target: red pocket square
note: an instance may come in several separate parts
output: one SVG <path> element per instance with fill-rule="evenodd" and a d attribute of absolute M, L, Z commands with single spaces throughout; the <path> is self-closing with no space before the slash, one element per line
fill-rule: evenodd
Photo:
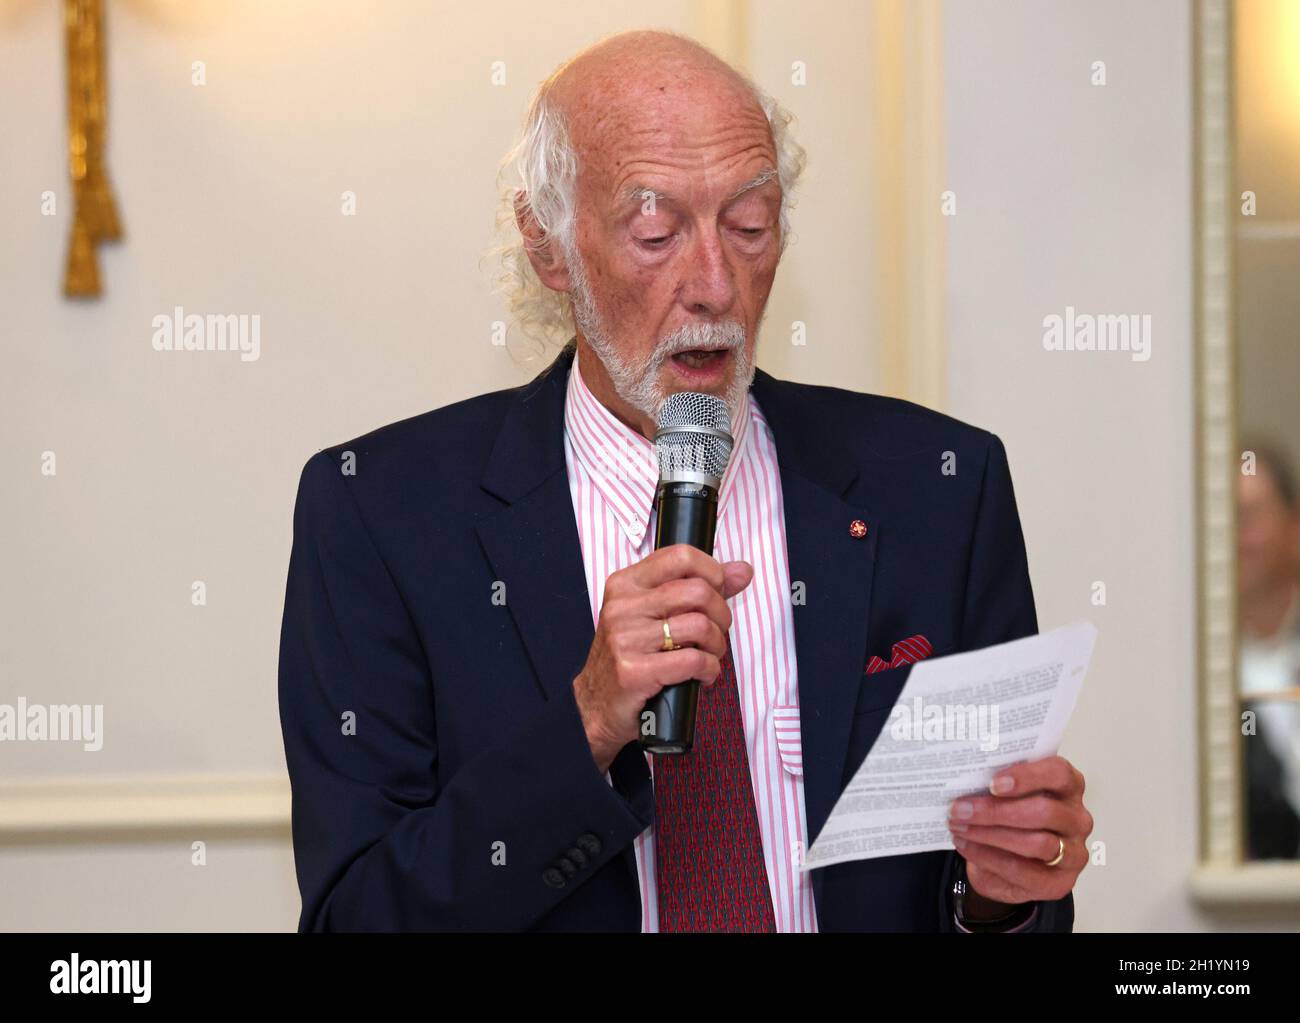
<path fill-rule="evenodd" d="M 866 665 L 865 673 L 874 673 L 898 667 L 925 659 L 932 653 L 933 647 L 924 635 L 918 634 L 893 644 L 891 660 L 887 662 L 878 656 L 873 655 Z"/>

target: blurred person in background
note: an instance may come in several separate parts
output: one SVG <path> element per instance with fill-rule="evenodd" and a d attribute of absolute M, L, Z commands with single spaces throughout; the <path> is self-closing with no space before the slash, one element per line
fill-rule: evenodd
<path fill-rule="evenodd" d="M 1243 470 L 1238 481 L 1238 559 L 1241 690 L 1244 710 L 1254 712 L 1255 734 L 1246 733 L 1247 819 L 1247 854 L 1252 860 L 1300 857 L 1300 514 L 1294 473 L 1281 449 L 1269 444 L 1254 444 L 1244 450 L 1254 453 L 1254 473 Z"/>

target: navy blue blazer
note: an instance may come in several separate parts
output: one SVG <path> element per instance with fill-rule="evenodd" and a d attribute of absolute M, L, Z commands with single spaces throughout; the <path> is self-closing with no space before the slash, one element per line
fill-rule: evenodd
<path fill-rule="evenodd" d="M 478 396 L 394 424 L 318 453 L 305 464 L 298 490 L 280 650 L 278 703 L 292 794 L 292 836 L 302 907 L 299 930 L 638 931 L 641 911 L 632 842 L 654 817 L 649 771 L 635 742 L 620 751 L 607 782 L 592 758 L 572 688 L 595 636 L 563 448 L 565 383 L 575 350 L 572 340 L 548 368 L 527 384 Z M 808 834 L 815 836 L 880 731 L 910 668 L 863 673 L 871 654 L 889 659 L 892 643 L 921 632 L 940 656 L 1022 637 L 1038 631 L 1024 545 L 1004 448 L 996 436 L 911 403 L 842 389 L 781 381 L 758 369 L 751 389 L 775 436 L 785 511 L 790 579 L 803 584 L 804 601 L 794 609 Z M 822 931 L 952 931 L 950 880 L 956 853 L 933 852 L 845 863 L 813 872 L 817 923 Z M 1074 908 L 1070 898 L 1039 904 L 1037 930 L 1071 930 Z M 864 539 L 850 534 L 854 518 L 869 524 Z M 955 458 L 956 474 L 940 472 L 943 458 Z"/>

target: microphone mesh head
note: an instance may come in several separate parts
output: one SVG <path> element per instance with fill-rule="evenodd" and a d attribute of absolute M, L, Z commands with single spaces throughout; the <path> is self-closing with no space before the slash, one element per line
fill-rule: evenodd
<path fill-rule="evenodd" d="M 710 479 L 715 490 L 719 487 L 733 448 L 728 408 L 725 402 L 714 396 L 697 392 L 677 392 L 668 396 L 661 407 L 656 442 L 661 480 L 677 480 L 688 474 L 702 475 Z"/>

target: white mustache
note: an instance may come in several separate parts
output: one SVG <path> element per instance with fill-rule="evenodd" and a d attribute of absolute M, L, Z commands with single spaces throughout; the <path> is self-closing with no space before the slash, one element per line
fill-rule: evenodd
<path fill-rule="evenodd" d="M 728 323 L 690 326 L 682 328 L 660 341 L 655 352 L 654 365 L 658 366 L 674 355 L 686 351 L 703 349 L 716 350 L 740 350 L 745 344 L 745 330 L 742 324 L 732 321 Z"/>

